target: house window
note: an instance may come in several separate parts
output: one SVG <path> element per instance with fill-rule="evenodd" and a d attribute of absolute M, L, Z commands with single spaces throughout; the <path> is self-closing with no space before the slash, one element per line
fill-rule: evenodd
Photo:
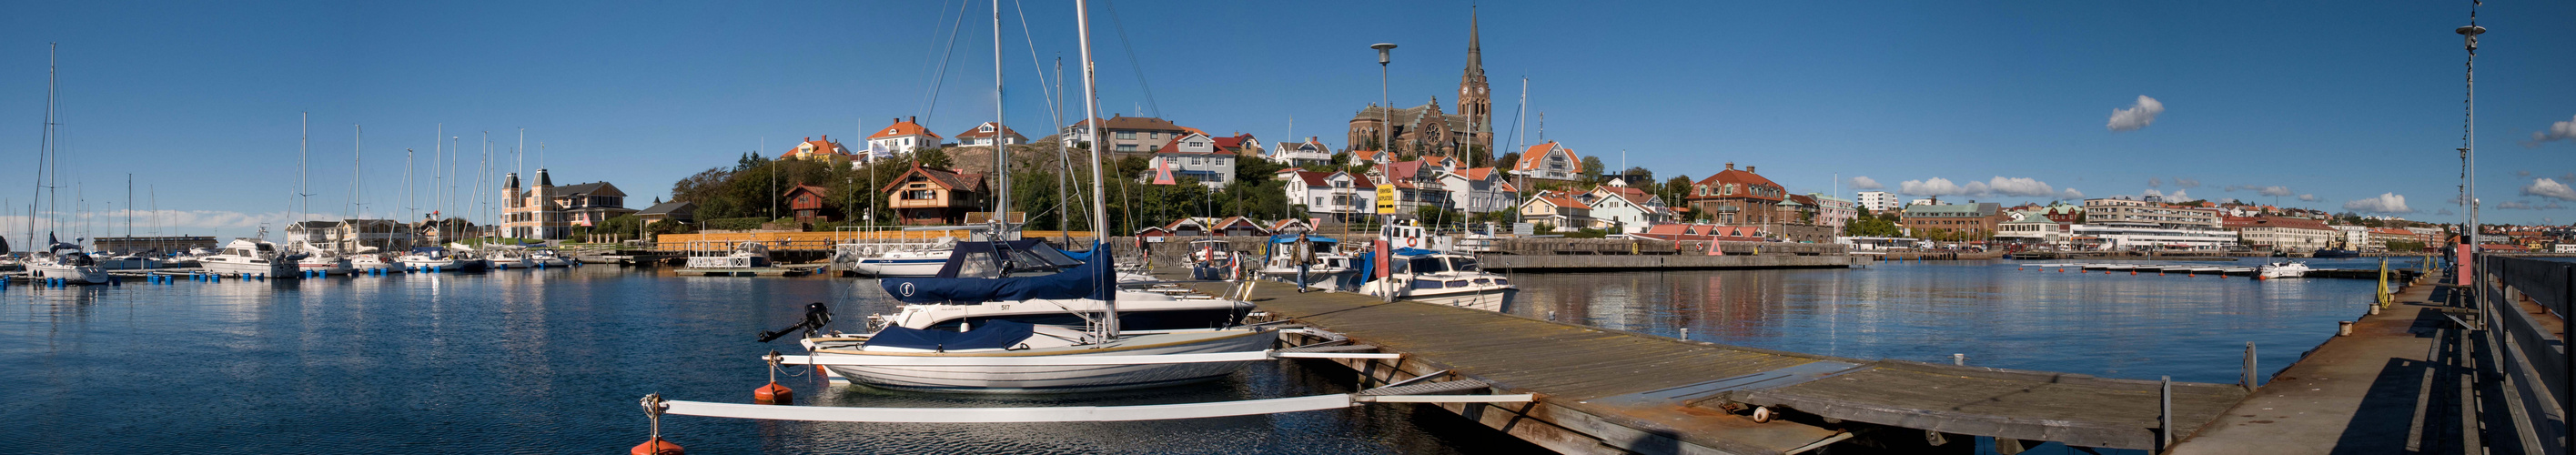
<path fill-rule="evenodd" d="M 1160 139 L 1163 135 L 1159 132 L 1148 132 L 1148 139 Z"/>
<path fill-rule="evenodd" d="M 1116 149 L 1117 151 L 1126 152 L 1132 152 L 1137 150 L 1136 145 L 1132 144 L 1119 144 Z"/>
<path fill-rule="evenodd" d="M 1136 134 L 1132 131 L 1122 131 L 1114 133 L 1117 139 L 1136 139 Z"/>

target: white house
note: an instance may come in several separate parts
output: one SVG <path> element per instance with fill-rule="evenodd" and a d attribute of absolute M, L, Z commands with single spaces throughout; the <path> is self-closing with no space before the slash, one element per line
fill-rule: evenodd
<path fill-rule="evenodd" d="M 913 121 L 905 119 L 895 119 L 893 124 L 868 137 L 868 142 L 871 150 L 879 152 L 902 154 L 907 154 L 917 150 L 935 148 L 939 147 L 942 140 L 940 136 Z"/>
<path fill-rule="evenodd" d="M 1613 178 L 1613 184 L 1599 185 L 1591 191 L 1574 197 L 1590 206 L 1590 215 L 1593 221 L 1591 227 L 1602 229 L 1619 228 L 1622 233 L 1642 233 L 1653 225 L 1670 222 L 1676 213 L 1652 194 L 1640 189 L 1625 186 L 1622 181 Z"/>
<path fill-rule="evenodd" d="M 1511 174 L 1529 179 L 1565 181 L 1570 182 L 1579 178 L 1583 171 L 1580 158 L 1560 143 L 1552 141 L 1532 146 L 1525 150 L 1511 172 Z"/>
<path fill-rule="evenodd" d="M 1318 137 L 1310 137 L 1303 143 L 1277 142 L 1265 158 L 1292 167 L 1309 167 L 1331 164 L 1334 153 L 1330 147 L 1320 143 Z"/>
<path fill-rule="evenodd" d="M 1512 209 L 1518 202 L 1518 189 L 1509 183 L 1504 173 L 1498 172 L 1492 166 L 1451 172 L 1441 175 L 1442 187 L 1449 192 L 1452 203 L 1470 213 L 1485 213 Z"/>
<path fill-rule="evenodd" d="M 1027 138 L 1014 130 L 1005 126 L 998 126 L 993 122 L 985 122 L 967 131 L 959 133 L 955 136 L 960 146 L 990 146 L 996 137 L 1000 137 L 1002 142 L 1007 145 L 1022 145 L 1028 142 Z"/>
<path fill-rule="evenodd" d="M 1520 205 L 1520 222 L 1554 225 L 1556 231 L 1571 231 L 1590 226 L 1592 222 L 1590 206 L 1566 193 L 1542 191 L 1534 197 Z"/>
<path fill-rule="evenodd" d="M 1236 155 L 1222 152 L 1206 134 L 1191 133 L 1174 137 L 1154 152 L 1146 181 L 1160 183 L 1167 174 L 1174 181 L 1184 178 L 1195 178 L 1201 184 L 1213 189 L 1220 188 L 1230 183 L 1234 174 Z"/>
<path fill-rule="evenodd" d="M 1283 181 L 1283 188 L 1288 198 L 1296 204 L 1306 205 L 1309 216 L 1324 218 L 1351 219 L 1356 215 L 1374 214 L 1374 183 L 1365 176 L 1343 172 L 1318 172 L 1292 168 L 1279 171 L 1277 178 Z"/>
<path fill-rule="evenodd" d="M 1902 207 L 1894 194 L 1883 191 L 1861 191 L 1856 194 L 1859 208 L 1864 208 L 1874 213 L 1898 210 Z"/>

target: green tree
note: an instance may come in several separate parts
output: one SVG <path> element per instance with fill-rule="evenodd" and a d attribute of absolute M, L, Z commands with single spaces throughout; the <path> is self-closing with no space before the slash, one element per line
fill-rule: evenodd
<path fill-rule="evenodd" d="M 1582 173 L 1585 180 L 1598 181 L 1605 171 L 1605 166 L 1598 156 L 1586 156 L 1581 159 Z"/>
<path fill-rule="evenodd" d="M 912 151 L 913 161 L 927 167 L 954 169 L 951 158 L 945 149 L 935 148 Z"/>

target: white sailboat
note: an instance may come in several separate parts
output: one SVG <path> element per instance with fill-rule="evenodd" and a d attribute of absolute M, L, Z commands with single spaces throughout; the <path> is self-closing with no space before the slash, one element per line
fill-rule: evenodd
<path fill-rule="evenodd" d="M 53 241 L 44 250 L 32 253 L 25 261 L 24 265 L 31 277 L 42 280 L 59 279 L 72 284 L 108 284 L 112 279 L 90 254 L 82 252 L 80 247 L 73 244 Z"/>
<path fill-rule="evenodd" d="M 993 241 L 976 243 L 991 250 L 981 252 L 962 244 L 943 270 L 957 272 L 956 277 L 886 278 L 880 284 L 897 299 L 916 304 L 940 302 L 1010 302 L 1026 306 L 1047 301 L 1096 300 L 1098 315 L 1067 311 L 1090 322 L 1080 329 L 999 321 L 947 331 L 888 326 L 866 336 L 809 336 L 802 341 L 811 360 L 855 382 L 888 389 L 976 393 L 1064 393 L 1144 388 L 1215 379 L 1267 358 L 1266 350 L 1278 341 L 1276 330 L 1242 327 L 1148 333 L 1124 333 L 1115 270 L 1103 243 L 1078 257 L 1044 248 L 1025 248 L 1008 241 L 1006 216 L 996 218 Z M 1089 56 L 1087 11 L 1081 12 L 1085 108 L 1097 122 L 1096 85 Z M 1093 143 L 1092 220 L 1107 220 L 1100 143 Z M 996 0 L 994 10 L 997 128 L 1001 123 L 1000 9 Z M 995 192 L 997 213 L 1010 211 L 1008 181 L 1003 178 Z M 1008 175 L 1006 147 L 995 141 L 995 175 Z M 1041 363 L 1075 357 L 1119 359 L 1102 363 L 1073 365 Z M 1095 239 L 1107 239 L 1105 223 L 1094 222 Z M 1205 360 L 1208 354 L 1228 355 L 1219 360 Z"/>

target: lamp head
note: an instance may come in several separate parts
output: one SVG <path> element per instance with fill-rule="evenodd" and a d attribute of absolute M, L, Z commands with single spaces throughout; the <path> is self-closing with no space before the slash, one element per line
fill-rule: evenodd
<path fill-rule="evenodd" d="M 2487 31 L 2483 26 L 2470 25 L 2456 28 L 2454 32 L 2464 36 L 2464 43 L 2466 50 L 2473 52 L 2477 49 L 2477 36 Z"/>
<path fill-rule="evenodd" d="M 1369 46 L 1378 51 L 1378 60 L 1383 65 L 1390 63 L 1390 50 L 1398 46 L 1392 43 L 1378 43 Z"/>

